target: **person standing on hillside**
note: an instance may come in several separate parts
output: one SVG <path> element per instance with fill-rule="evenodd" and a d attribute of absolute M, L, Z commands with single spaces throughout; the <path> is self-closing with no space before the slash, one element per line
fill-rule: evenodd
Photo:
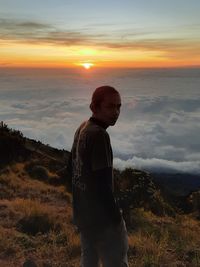
<path fill-rule="evenodd" d="M 75 133 L 74 140 L 71 152 L 72 168 L 72 185 L 73 207 L 73 221 L 80 232 L 81 244 L 81 267 L 98 267 L 101 261 L 104 267 L 128 267 L 127 253 L 128 249 L 128 237 L 124 219 L 123 218 L 119 207 L 114 197 L 113 178 L 113 155 L 109 135 L 106 130 L 110 126 L 114 126 L 120 113 L 121 101 L 120 94 L 115 88 L 108 86 L 97 87 L 93 94 L 90 108 L 92 112 L 92 116 L 86 121 L 81 124 Z"/>

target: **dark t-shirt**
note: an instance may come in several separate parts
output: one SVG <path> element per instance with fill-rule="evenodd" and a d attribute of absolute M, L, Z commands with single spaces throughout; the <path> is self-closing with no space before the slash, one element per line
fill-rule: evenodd
<path fill-rule="evenodd" d="M 80 229 L 84 229 L 93 228 L 100 229 L 104 228 L 110 224 L 116 224 L 120 222 L 121 218 L 120 211 L 113 194 L 113 155 L 109 136 L 103 123 L 95 118 L 91 118 L 87 121 L 82 123 L 75 133 L 74 142 L 72 148 L 72 183 L 73 205 L 73 216 L 74 222 L 78 227 Z"/>

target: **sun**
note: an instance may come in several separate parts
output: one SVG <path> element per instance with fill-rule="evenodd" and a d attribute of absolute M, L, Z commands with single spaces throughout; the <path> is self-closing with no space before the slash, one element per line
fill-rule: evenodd
<path fill-rule="evenodd" d="M 83 63 L 81 64 L 85 69 L 89 69 L 93 66 L 95 65 L 92 63 Z"/>

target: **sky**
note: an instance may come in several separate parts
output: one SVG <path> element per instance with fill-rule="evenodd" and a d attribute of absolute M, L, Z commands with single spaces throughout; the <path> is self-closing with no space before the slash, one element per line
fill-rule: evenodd
<path fill-rule="evenodd" d="M 200 0 L 126 0 L 122 1 L 116 0 L 99 1 L 85 0 L 48 0 L 44 1 L 38 0 L 0 0 L 0 67 L 81 67 L 88 63 L 92 66 L 97 67 L 126 67 L 130 68 L 137 67 L 200 66 Z"/>

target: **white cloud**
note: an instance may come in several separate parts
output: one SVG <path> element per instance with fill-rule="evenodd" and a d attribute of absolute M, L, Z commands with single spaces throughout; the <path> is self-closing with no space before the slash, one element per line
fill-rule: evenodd
<path fill-rule="evenodd" d="M 147 95 L 146 87 L 141 93 L 141 88 L 135 91 L 141 95 L 132 93 L 137 84 L 138 80 L 136 78 L 136 85 L 131 85 L 131 81 L 132 76 L 129 76 L 130 82 L 128 85 L 128 89 L 120 90 L 123 96 L 121 113 L 118 121 L 114 127 L 109 127 L 108 131 L 110 135 L 115 159 L 115 164 L 121 168 L 130 165 L 138 168 L 171 171 L 198 172 L 199 167 L 200 149 L 199 135 L 200 131 L 200 97 L 195 97 L 191 98 L 184 96 L 179 97 L 159 95 L 157 89 L 151 86 Z M 92 89 L 96 87 L 97 81 L 102 81 L 105 77 L 104 84 L 113 77 L 108 77 L 106 73 L 99 74 L 93 73 L 95 77 L 92 81 L 92 74 L 88 79 L 82 77 L 78 80 L 77 74 L 70 73 L 65 77 L 65 72 L 62 73 L 57 73 L 55 80 L 49 75 L 27 74 L 26 79 L 17 74 L 14 76 L 12 83 L 8 89 L 0 89 L 0 121 L 3 120 L 11 127 L 21 130 L 25 136 L 36 139 L 62 149 L 70 150 L 71 148 L 75 131 L 82 121 L 87 119 L 91 114 L 89 106 Z M 0 82 L 4 86 L 0 88 L 5 88 L 6 84 L 0 73 Z M 121 84 L 120 76 L 116 76 L 115 82 Z M 142 75 L 141 80 L 148 81 L 148 77 Z M 63 81 L 60 88 L 58 84 L 62 76 Z"/>
<path fill-rule="evenodd" d="M 114 167 L 120 169 L 122 169 L 130 167 L 142 170 L 157 172 L 161 172 L 180 173 L 191 173 L 200 174 L 200 161 L 189 161 L 177 162 L 163 159 L 153 158 L 146 159 L 142 158 L 134 157 L 133 158 L 126 160 L 124 160 L 117 158 L 114 159 Z"/>

